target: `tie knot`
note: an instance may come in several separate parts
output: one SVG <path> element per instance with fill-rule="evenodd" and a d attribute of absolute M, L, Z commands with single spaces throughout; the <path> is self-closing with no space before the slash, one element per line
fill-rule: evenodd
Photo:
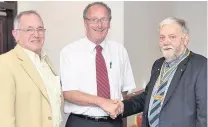
<path fill-rule="evenodd" d="M 99 45 L 96 46 L 96 51 L 99 53 L 103 52 L 102 51 L 102 47 Z"/>

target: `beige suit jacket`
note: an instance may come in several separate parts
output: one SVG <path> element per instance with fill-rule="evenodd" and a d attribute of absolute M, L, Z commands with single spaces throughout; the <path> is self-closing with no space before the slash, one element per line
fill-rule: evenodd
<path fill-rule="evenodd" d="M 0 127 L 52 127 L 52 113 L 48 95 L 43 82 L 38 72 L 32 62 L 27 55 L 18 44 L 15 48 L 7 53 L 0 56 Z M 48 58 L 46 58 L 46 61 L 55 75 L 56 75 L 54 69 L 51 65 Z M 63 96 L 61 96 L 61 97 L 63 101 Z"/>

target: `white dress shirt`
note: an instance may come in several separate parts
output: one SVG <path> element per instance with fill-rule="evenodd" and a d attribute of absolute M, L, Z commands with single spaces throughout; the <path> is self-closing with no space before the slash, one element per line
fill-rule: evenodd
<path fill-rule="evenodd" d="M 71 44 L 70 44 L 63 48 L 60 54 L 60 64 L 61 78 L 63 92 L 64 91 L 76 90 L 93 95 L 97 95 L 96 71 L 96 48 L 95 50 L 96 45 L 85 37 Z M 135 88 L 135 83 L 130 63 L 127 52 L 123 45 L 112 41 L 105 40 L 101 43 L 102 49 L 103 47 L 102 53 L 105 60 L 106 65 L 108 73 L 110 87 L 110 91 L 111 99 L 116 99 L 123 100 L 122 93 L 124 91 L 129 91 Z M 87 115 L 92 116 L 106 116 L 108 115 L 105 111 L 98 107 L 94 106 L 83 106 L 66 102 L 63 110 L 67 113 L 71 113 Z"/>
<path fill-rule="evenodd" d="M 45 60 L 46 56 L 47 57 L 45 52 L 43 51 L 41 52 L 41 56 L 40 56 L 33 52 L 29 50 L 25 49 L 24 50 L 29 57 L 39 73 L 44 83 L 47 93 L 49 97 L 49 101 L 52 109 L 52 113 L 53 127 L 59 127 L 62 120 L 61 111 L 61 89 L 60 80 L 59 76 L 55 76 L 52 71 L 51 69 Z"/>

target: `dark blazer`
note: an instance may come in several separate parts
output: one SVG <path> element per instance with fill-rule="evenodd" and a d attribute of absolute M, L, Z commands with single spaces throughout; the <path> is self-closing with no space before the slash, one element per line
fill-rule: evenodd
<path fill-rule="evenodd" d="M 191 52 L 189 56 L 182 61 L 178 66 L 170 85 L 168 90 L 164 101 L 162 106 L 159 118 L 159 127 L 207 127 L 207 58 L 197 54 Z M 143 116 L 142 127 L 149 127 L 148 112 L 149 104 L 153 88 L 158 77 L 162 65 L 165 59 L 160 57 L 154 64 L 152 68 L 150 80 L 146 87 L 144 92 L 140 94 L 135 96 L 128 100 L 124 100 L 124 111 L 123 115 L 124 117 L 132 115 L 143 111 Z"/>

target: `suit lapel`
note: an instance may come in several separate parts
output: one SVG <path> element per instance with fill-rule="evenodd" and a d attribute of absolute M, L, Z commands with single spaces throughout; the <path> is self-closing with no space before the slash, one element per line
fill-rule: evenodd
<path fill-rule="evenodd" d="M 147 111 L 148 113 L 148 111 L 150 100 L 152 93 L 154 87 L 160 72 L 161 66 L 162 68 L 162 64 L 164 60 L 162 60 L 160 64 L 161 64 L 161 65 L 155 66 L 154 72 L 152 74 L 152 79 L 151 77 L 150 81 L 148 85 L 149 85 L 148 88 L 149 86 L 146 99 L 145 110 L 143 111 Z"/>
<path fill-rule="evenodd" d="M 54 67 L 53 66 L 53 65 L 50 60 L 48 56 L 46 56 L 46 59 L 45 59 L 50 68 L 55 76 L 58 76 L 57 72 L 56 72 Z M 64 104 L 63 106 L 64 102 L 64 99 L 63 94 L 61 91 L 61 96 L 60 94 L 62 106 L 61 108 L 63 109 Z M 60 84 L 61 86 L 61 82 L 60 80 Z M 59 90 L 63 91 L 61 89 Z"/>
<path fill-rule="evenodd" d="M 51 70 L 55 76 L 59 76 L 58 75 L 53 66 L 51 65 L 53 65 L 49 59 L 47 55 L 45 59 L 46 61 L 46 62 L 49 66 Z"/>
<path fill-rule="evenodd" d="M 32 62 L 27 55 L 19 45 L 17 45 L 14 50 L 14 51 L 18 58 L 21 62 L 21 65 L 22 67 L 28 75 L 30 77 L 40 90 L 43 95 L 48 101 L 49 103 L 49 98 L 47 92 L 43 81 L 35 66 L 34 66 Z"/>
<path fill-rule="evenodd" d="M 164 100 L 162 108 L 166 105 L 169 100 L 174 92 L 175 89 L 179 83 L 180 80 L 182 76 L 184 71 L 185 71 L 187 63 L 190 57 L 189 55 L 186 59 L 185 59 L 179 64 L 177 69 L 175 73 L 168 89 L 167 93 L 165 97 L 165 100 Z"/>

